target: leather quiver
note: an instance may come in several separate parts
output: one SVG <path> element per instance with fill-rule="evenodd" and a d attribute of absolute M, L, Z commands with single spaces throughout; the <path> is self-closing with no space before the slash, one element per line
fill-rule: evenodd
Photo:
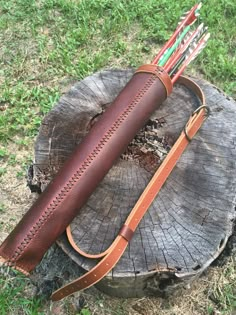
<path fill-rule="evenodd" d="M 104 177 L 117 159 L 150 116 L 167 97 L 171 93 L 172 87 L 171 79 L 163 69 L 155 65 L 144 65 L 139 68 L 128 83 L 109 107 L 91 129 L 44 191 L 0 247 L 0 261 L 26 274 L 33 270 L 40 261 L 47 250 L 64 231 Z"/>

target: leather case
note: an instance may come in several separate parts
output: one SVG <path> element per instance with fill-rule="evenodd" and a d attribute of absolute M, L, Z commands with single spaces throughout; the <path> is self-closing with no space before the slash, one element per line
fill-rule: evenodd
<path fill-rule="evenodd" d="M 19 270 L 27 275 L 38 264 L 47 250 L 64 231 L 83 205 L 123 151 L 139 130 L 143 126 L 150 116 L 166 98 L 171 93 L 172 87 L 171 79 L 166 72 L 161 68 L 155 65 L 144 65 L 139 68 L 129 82 L 101 117 L 92 128 L 45 190 L 6 239 L 0 247 L 0 261 Z"/>

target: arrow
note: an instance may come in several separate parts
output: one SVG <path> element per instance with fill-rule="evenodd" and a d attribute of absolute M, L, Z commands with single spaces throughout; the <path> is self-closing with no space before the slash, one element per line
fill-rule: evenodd
<path fill-rule="evenodd" d="M 202 37 L 198 43 L 196 43 L 193 45 L 194 47 L 190 49 L 188 55 L 186 55 L 185 60 L 179 70 L 177 71 L 172 79 L 172 83 L 174 84 L 178 78 L 183 72 L 187 66 L 188 65 L 189 65 L 191 61 L 193 61 L 206 45 L 206 44 L 210 37 L 210 33 L 207 33 Z"/>
<path fill-rule="evenodd" d="M 186 50 L 188 49 L 192 42 L 193 42 L 199 37 L 201 37 L 204 24 L 202 22 L 197 28 L 183 43 L 178 51 L 178 52 L 166 66 L 165 69 L 167 72 L 174 66 L 177 61 Z"/>
<path fill-rule="evenodd" d="M 168 48 L 172 46 L 178 35 L 186 25 L 192 25 L 196 20 L 199 15 L 199 11 L 202 5 L 203 4 L 199 3 L 192 7 L 192 8 L 189 12 L 184 14 L 184 18 L 183 15 L 180 19 L 180 21 L 176 29 L 171 37 L 166 43 L 163 47 L 155 57 L 152 63 L 155 64 L 157 64 L 162 55 L 163 55 Z"/>

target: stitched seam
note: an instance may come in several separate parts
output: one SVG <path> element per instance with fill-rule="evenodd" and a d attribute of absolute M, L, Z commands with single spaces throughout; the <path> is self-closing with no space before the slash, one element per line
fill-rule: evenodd
<path fill-rule="evenodd" d="M 17 266 L 8 259 L 10 258 L 6 256 L 1 254 L 0 257 L 0 263 L 2 262 L 3 267 L 4 266 L 13 268 L 22 272 L 23 274 L 27 275 L 30 273 L 27 271 L 23 268 L 21 267 L 24 267 L 19 264 Z M 1 260 L 2 258 L 2 261 Z"/>
<path fill-rule="evenodd" d="M 0 257 L 1 257 L 8 261 L 11 259 L 6 255 L 5 255 L 4 251 L 3 254 L 1 251 Z"/>
<path fill-rule="evenodd" d="M 66 196 L 77 182 L 81 176 L 99 153 L 106 143 L 113 135 L 120 125 L 126 118 L 134 108 L 149 89 L 156 79 L 156 75 L 153 74 L 146 82 L 144 86 L 137 94 L 128 106 L 120 116 L 116 120 L 113 124 L 105 134 L 100 141 L 93 151 L 91 152 L 77 171 L 69 180 L 54 199 L 49 205 L 41 216 L 28 233 L 21 243 L 17 246 L 17 250 L 11 255 L 10 261 L 13 263 L 23 255 L 24 251 L 28 246 L 34 238 L 39 231 L 51 216 L 58 205 L 63 201 Z M 161 74 L 160 73 L 157 69 L 157 74 Z"/>

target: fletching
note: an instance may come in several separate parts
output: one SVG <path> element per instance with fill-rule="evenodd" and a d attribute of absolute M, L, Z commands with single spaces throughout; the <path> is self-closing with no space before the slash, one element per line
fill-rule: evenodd
<path fill-rule="evenodd" d="M 208 32 L 208 28 L 202 23 L 199 25 L 195 26 L 195 23 L 200 15 L 199 11 L 202 6 L 202 2 L 193 6 L 192 9 L 186 12 L 181 16 L 176 29 L 173 34 L 156 56 L 153 61 L 153 64 L 157 64 L 165 69 L 171 78 L 173 83 L 175 82 L 182 73 L 188 64 L 196 58 L 204 48 L 210 36 Z"/>
<path fill-rule="evenodd" d="M 182 22 L 186 17 L 189 13 L 191 11 L 188 11 L 186 12 L 181 16 L 179 21 L 177 25 L 179 25 L 181 22 L 182 24 Z"/>
<path fill-rule="evenodd" d="M 200 53 L 205 47 L 207 42 L 208 41 L 210 37 L 210 33 L 209 33 L 205 35 L 203 39 L 202 37 L 202 42 L 198 44 L 199 45 L 195 48 L 192 58 L 191 56 L 191 60 L 188 63 L 188 64 L 194 60 Z"/>

